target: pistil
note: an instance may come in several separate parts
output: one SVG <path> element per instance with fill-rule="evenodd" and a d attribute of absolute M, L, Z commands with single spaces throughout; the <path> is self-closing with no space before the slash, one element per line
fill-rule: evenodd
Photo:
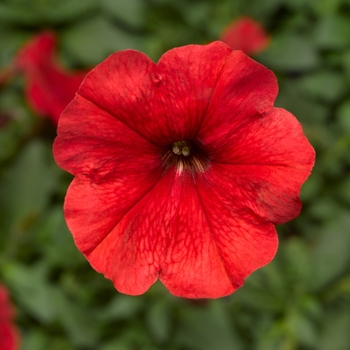
<path fill-rule="evenodd" d="M 181 140 L 183 141 L 177 141 L 172 143 L 169 148 L 164 150 L 163 160 L 165 167 L 175 166 L 177 172 L 181 173 L 185 171 L 196 172 L 202 173 L 208 169 L 210 163 L 208 153 L 204 149 L 202 145 L 196 140 L 187 141 Z"/>
<path fill-rule="evenodd" d="M 172 149 L 173 153 L 177 155 L 181 155 L 186 156 L 186 157 L 190 155 L 190 146 L 189 142 L 185 141 L 177 141 L 179 142 L 174 142 L 173 145 Z"/>

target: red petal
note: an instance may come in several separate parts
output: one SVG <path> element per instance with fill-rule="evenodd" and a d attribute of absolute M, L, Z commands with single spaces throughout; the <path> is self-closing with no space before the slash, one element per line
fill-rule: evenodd
<path fill-rule="evenodd" d="M 15 350 L 19 349 L 19 337 L 17 329 L 15 328 L 13 324 L 9 323 L 0 323 L 0 342 L 1 350 Z"/>
<path fill-rule="evenodd" d="M 1 350 L 17 350 L 19 347 L 19 336 L 18 331 L 12 320 L 13 316 L 13 308 L 10 302 L 9 297 L 7 291 L 4 286 L 0 285 L 0 346 Z"/>
<path fill-rule="evenodd" d="M 13 308 L 9 300 L 9 296 L 7 290 L 4 286 L 0 284 L 0 322 L 3 321 L 12 319 L 13 315 Z"/>
<path fill-rule="evenodd" d="M 151 188 L 143 194 L 138 196 L 138 201 L 126 208 L 126 202 L 135 195 L 126 188 L 122 196 L 115 184 L 104 184 L 100 186 L 90 183 L 86 178 L 78 176 L 73 182 L 68 192 L 65 208 L 65 214 L 69 228 L 75 233 L 74 238 L 79 249 L 83 251 L 94 268 L 112 280 L 116 288 L 121 292 L 133 295 L 144 293 L 157 279 L 159 274 L 161 280 L 174 295 L 192 298 L 215 298 L 230 294 L 243 284 L 244 278 L 254 270 L 270 261 L 274 255 L 277 247 L 277 237 L 271 224 L 265 225 L 236 216 L 226 209 L 221 198 L 216 199 L 211 195 L 208 199 L 207 187 L 199 187 L 201 193 L 199 197 L 193 178 L 187 174 L 181 178 L 169 171 Z M 135 178 L 129 179 L 135 186 Z M 197 186 L 202 179 L 196 179 Z"/>
<path fill-rule="evenodd" d="M 84 175 L 78 175 L 73 181 L 68 190 L 65 203 L 65 216 L 68 224 L 74 236 L 77 246 L 85 253 L 94 248 L 125 215 L 158 181 L 162 173 L 162 169 L 150 169 L 146 167 L 142 167 L 135 171 L 136 166 L 132 161 L 119 166 L 121 171 L 115 173 L 113 177 L 106 177 L 97 183 Z"/>
<path fill-rule="evenodd" d="M 208 186 L 201 176 L 197 176 L 195 182 L 190 174 L 185 174 L 181 180 L 173 184 L 178 187 L 178 199 L 176 205 L 176 214 L 170 226 L 170 240 L 161 272 L 160 279 L 173 295 L 190 298 L 216 298 L 230 294 L 243 285 L 245 279 L 252 271 L 270 262 L 276 252 L 278 241 L 274 227 L 270 224 L 262 224 L 248 215 L 241 216 L 231 208 L 231 204 L 226 201 Z"/>
<path fill-rule="evenodd" d="M 129 173 L 133 174 L 137 174 L 144 169 L 150 171 L 154 168 L 159 168 L 160 164 L 160 151 L 158 147 L 153 145 L 137 134 L 115 118 L 86 99 L 78 95 L 74 101 L 70 104 L 62 115 L 57 131 L 58 136 L 55 140 L 53 150 L 56 162 L 64 169 L 75 175 L 82 174 L 89 176 L 92 181 L 99 183 L 102 181 L 114 180 L 121 176 L 127 177 Z"/>
<path fill-rule="evenodd" d="M 163 258 L 168 239 L 169 221 L 173 216 L 177 206 L 172 206 L 172 197 L 177 195 L 172 193 L 173 172 L 167 172 L 161 178 L 159 173 L 151 172 L 147 174 L 144 169 L 144 173 L 130 174 L 121 182 L 104 183 L 100 185 L 93 184 L 88 179 L 78 176 L 71 185 L 67 194 L 65 206 L 65 214 L 68 226 L 73 233 L 77 246 L 87 257 L 93 267 L 98 271 L 104 273 L 106 277 L 112 279 L 115 286 L 119 291 L 129 294 L 135 295 L 143 293 L 157 280 L 160 269 L 160 262 Z"/>
<path fill-rule="evenodd" d="M 206 215 L 201 205 L 193 178 L 187 172 L 182 175 L 176 175 L 173 182 L 168 181 L 163 187 L 171 189 L 161 194 L 164 202 L 158 216 L 159 226 L 162 230 L 162 236 L 166 236 L 166 248 L 163 253 L 160 268 L 160 279 L 172 294 L 183 297 L 192 298 L 213 298 L 227 295 L 233 292 L 237 286 L 232 284 L 227 275 L 210 228 L 208 224 Z M 152 209 L 157 205 L 153 198 Z"/>
<path fill-rule="evenodd" d="M 215 42 L 205 46 L 197 45 L 191 45 L 174 49 L 167 52 L 162 56 L 158 63 L 158 70 L 161 75 L 165 77 L 163 86 L 159 90 L 157 99 L 162 101 L 162 114 L 158 114 L 160 119 L 165 113 L 166 117 L 168 131 L 171 139 L 176 141 L 193 139 L 196 135 L 201 125 L 222 69 L 231 52 L 227 46 L 219 42 Z"/>
<path fill-rule="evenodd" d="M 15 68 L 24 74 L 26 82 L 26 96 L 32 108 L 40 115 L 48 116 L 56 125 L 63 110 L 73 98 L 85 76 L 88 71 L 76 72 L 67 72 L 57 63 L 54 54 L 54 49 L 56 42 L 56 36 L 50 32 L 43 32 L 32 39 L 20 52 L 15 60 Z"/>
<path fill-rule="evenodd" d="M 217 142 L 217 140 L 226 140 L 227 135 L 231 135 L 238 132 L 239 128 L 250 119 L 271 111 L 278 91 L 278 87 L 275 75 L 265 67 L 251 59 L 240 51 L 232 51 L 222 70 L 201 128 L 198 134 L 198 138 L 208 145 Z"/>
<path fill-rule="evenodd" d="M 147 139 L 161 145 L 181 139 L 191 139 L 196 135 L 215 87 L 220 71 L 231 50 L 224 43 L 217 42 L 204 46 L 192 45 L 171 50 L 162 57 L 157 65 L 142 53 L 130 50 L 119 52 L 111 56 L 95 68 L 86 78 L 79 92 L 83 96 L 111 114 L 127 125 L 133 130 Z"/>
<path fill-rule="evenodd" d="M 208 173 L 204 175 L 209 183 L 220 190 L 223 196 L 229 198 L 239 206 L 248 210 L 263 220 L 278 224 L 291 220 L 299 214 L 301 207 L 299 196 L 301 186 L 310 174 L 314 162 L 315 154 L 313 149 L 304 135 L 300 124 L 293 115 L 282 109 L 275 109 L 270 114 L 243 124 L 239 131 L 227 136 L 216 144 L 210 144 L 213 149 L 213 160 L 212 167 Z"/>
<path fill-rule="evenodd" d="M 154 250 L 150 251 L 146 250 L 148 244 L 156 245 L 157 240 L 153 240 L 155 233 L 151 231 L 136 230 L 132 221 L 129 221 L 130 215 L 145 224 L 148 220 L 139 213 L 134 213 L 134 208 L 159 180 L 159 174 L 148 174 L 131 174 L 120 180 L 98 185 L 90 182 L 87 178 L 79 176 L 75 178 L 68 190 L 65 203 L 65 217 L 69 228 L 73 233 L 76 245 L 87 257 L 92 266 L 98 271 L 104 273 L 107 278 L 111 278 L 120 291 L 130 294 L 140 294 L 147 290 L 152 283 L 158 278 L 158 260 L 153 259 Z M 142 242 L 142 236 L 147 242 Z"/>
<path fill-rule="evenodd" d="M 265 265 L 273 259 L 277 250 L 278 242 L 278 238 L 274 227 L 270 222 L 266 223 L 262 222 L 248 212 L 244 212 L 235 198 L 228 198 L 224 194 L 229 190 L 225 182 L 225 187 L 213 186 L 206 177 L 201 180 L 197 182 L 198 193 L 210 227 L 213 239 L 216 242 L 219 253 L 225 266 L 226 271 L 233 285 L 241 286 L 248 275 L 256 269 Z"/>
<path fill-rule="evenodd" d="M 224 30 L 219 39 L 224 42 L 234 50 L 241 50 L 248 55 L 256 54 L 266 49 L 270 42 L 270 38 L 263 28 L 259 23 L 252 19 L 248 17 L 242 17 L 235 21 Z"/>

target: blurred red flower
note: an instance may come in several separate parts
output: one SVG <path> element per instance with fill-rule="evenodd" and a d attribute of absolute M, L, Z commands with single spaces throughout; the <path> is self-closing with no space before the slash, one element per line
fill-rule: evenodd
<path fill-rule="evenodd" d="M 47 31 L 37 35 L 33 38 L 23 47 L 15 58 L 13 68 L 15 72 L 20 72 L 24 75 L 26 82 L 25 90 L 27 99 L 30 105 L 37 114 L 49 117 L 56 125 L 63 110 L 73 98 L 85 76 L 88 71 L 70 72 L 66 71 L 59 63 L 55 55 L 56 35 L 52 32 Z"/>
<path fill-rule="evenodd" d="M 257 22 L 251 18 L 247 17 L 241 17 L 229 25 L 221 34 L 220 39 L 224 42 L 234 50 L 241 50 L 248 55 L 253 55 L 258 53 L 262 51 L 267 48 L 270 42 L 270 38 L 262 26 Z"/>
<path fill-rule="evenodd" d="M 1 350 L 15 350 L 19 348 L 19 336 L 18 331 L 13 322 L 14 315 L 12 306 L 9 300 L 8 292 L 4 286 L 0 285 L 0 346 Z"/>
<path fill-rule="evenodd" d="M 96 270 L 113 280 L 115 287 L 121 292 L 134 295 L 143 293 L 159 278 L 174 295 L 191 298 L 214 298 L 228 295 L 244 284 L 245 278 L 253 271 L 271 261 L 277 251 L 278 241 L 274 225 L 293 219 L 299 214 L 301 207 L 299 197 L 300 187 L 309 175 L 314 162 L 314 151 L 304 135 L 301 126 L 293 115 L 282 109 L 273 107 L 278 88 L 275 76 L 272 72 L 239 51 L 233 51 L 223 42 L 215 42 L 205 46 L 193 45 L 172 49 L 163 55 L 157 65 L 139 51 L 127 50 L 113 54 L 88 74 L 74 100 L 62 114 L 58 127 L 58 135 L 54 143 L 54 156 L 59 165 L 76 176 L 68 190 L 64 207 L 66 221 L 78 247 Z"/>

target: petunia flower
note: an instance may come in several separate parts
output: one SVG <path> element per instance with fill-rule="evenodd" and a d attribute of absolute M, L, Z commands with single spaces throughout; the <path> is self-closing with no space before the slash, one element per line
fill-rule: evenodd
<path fill-rule="evenodd" d="M 220 36 L 220 40 L 224 42 L 234 50 L 241 50 L 248 55 L 253 55 L 259 53 L 267 48 L 270 42 L 270 38 L 263 27 L 256 21 L 249 17 L 241 17 L 232 23 L 224 30 Z"/>
<path fill-rule="evenodd" d="M 19 348 L 19 336 L 18 331 L 13 322 L 13 309 L 10 303 L 8 293 L 6 289 L 3 285 L 0 285 L 0 346 L 1 350 L 15 350 Z"/>
<path fill-rule="evenodd" d="M 49 117 L 56 125 L 60 116 L 64 109 L 73 98 L 85 76 L 87 71 L 70 72 L 64 69 L 59 63 L 55 55 L 56 36 L 53 32 L 45 31 L 32 38 L 20 51 L 14 60 L 13 67 L 13 71 L 23 73 L 25 80 L 25 90 L 27 99 L 30 105 L 38 115 Z"/>
<path fill-rule="evenodd" d="M 302 208 L 299 198 L 300 187 L 309 175 L 314 162 L 314 151 L 304 135 L 301 126 L 295 117 L 285 110 L 273 106 L 278 88 L 275 76 L 272 72 L 240 51 L 234 51 L 221 41 L 206 45 L 191 45 L 173 49 L 165 53 L 156 64 L 140 51 L 127 50 L 113 54 L 88 74 L 74 99 L 61 116 L 53 151 L 58 165 L 75 176 L 67 192 L 64 207 L 65 218 L 77 246 L 94 268 L 112 280 L 117 290 L 126 294 L 137 295 L 145 292 L 159 278 L 173 295 L 190 298 L 216 298 L 230 294 L 243 285 L 245 278 L 256 269 L 270 262 L 276 253 L 278 240 L 274 225 L 286 222 L 296 217 Z"/>

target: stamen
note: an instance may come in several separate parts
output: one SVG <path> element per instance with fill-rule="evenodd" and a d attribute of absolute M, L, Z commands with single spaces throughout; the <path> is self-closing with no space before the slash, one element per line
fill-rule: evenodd
<path fill-rule="evenodd" d="M 182 149 L 182 154 L 185 156 L 189 156 L 190 152 L 190 150 L 188 146 L 184 146 Z"/>
<path fill-rule="evenodd" d="M 186 156 L 186 157 L 190 155 L 190 145 L 188 141 L 179 141 L 173 143 L 173 147 L 172 149 L 173 153 L 177 155 L 181 155 Z"/>
<path fill-rule="evenodd" d="M 175 145 L 173 147 L 173 152 L 177 155 L 181 155 L 182 152 L 181 151 L 179 147 Z"/>
<path fill-rule="evenodd" d="M 172 143 L 170 147 L 166 149 L 163 155 L 163 162 L 166 167 L 175 166 L 176 172 L 180 174 L 185 171 L 196 172 L 205 172 L 208 168 L 210 164 L 209 158 L 207 152 L 204 150 L 199 142 L 195 140 L 194 141 L 179 141 Z"/>

